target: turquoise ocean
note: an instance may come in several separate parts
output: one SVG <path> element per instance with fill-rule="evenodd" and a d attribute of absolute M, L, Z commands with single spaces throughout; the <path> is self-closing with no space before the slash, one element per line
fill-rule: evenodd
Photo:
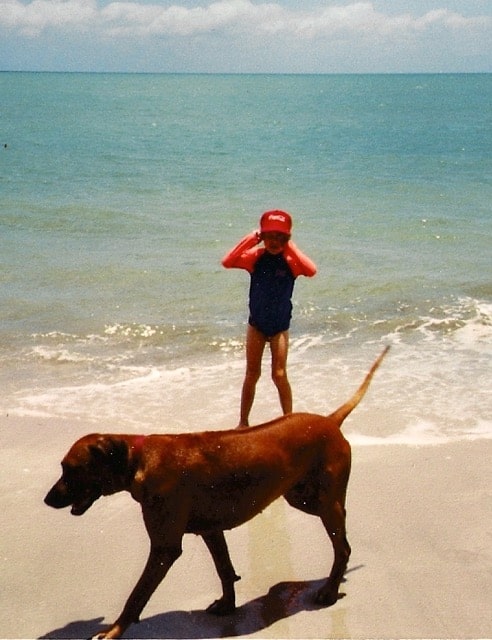
<path fill-rule="evenodd" d="M 243 368 L 249 274 L 221 268 L 220 259 L 239 238 L 255 228 L 264 209 L 285 208 L 294 218 L 293 239 L 318 265 L 318 275 L 296 281 L 289 362 L 295 410 L 329 413 L 351 395 L 385 344 L 393 345 L 365 400 L 346 423 L 345 431 L 354 444 L 400 443 L 410 445 L 492 437 L 492 75 L 201 75 L 0 73 L 0 414 L 31 418 L 46 430 L 51 417 L 115 432 L 165 432 L 232 427 L 237 423 Z M 251 419 L 256 423 L 279 415 L 279 403 L 269 376 L 268 354 Z"/>

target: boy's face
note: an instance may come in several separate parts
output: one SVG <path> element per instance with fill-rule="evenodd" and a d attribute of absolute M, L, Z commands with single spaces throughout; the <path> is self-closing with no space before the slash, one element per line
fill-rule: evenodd
<path fill-rule="evenodd" d="M 270 253 L 276 255 L 281 253 L 284 249 L 286 244 L 290 239 L 290 235 L 279 232 L 265 232 L 261 234 L 261 238 L 265 246 L 265 249 Z"/>

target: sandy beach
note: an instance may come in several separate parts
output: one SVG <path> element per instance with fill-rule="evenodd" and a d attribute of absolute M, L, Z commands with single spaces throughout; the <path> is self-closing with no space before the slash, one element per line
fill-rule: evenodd
<path fill-rule="evenodd" d="M 141 623 L 128 629 L 127 638 L 207 638 L 226 637 L 287 638 L 492 638 L 492 469 L 492 440 L 481 440 L 433 446 L 357 446 L 353 448 L 353 468 L 348 497 L 348 534 L 353 553 L 339 600 L 332 608 L 320 609 L 312 604 L 312 595 L 331 565 L 332 551 L 319 520 L 295 511 L 280 500 L 257 518 L 227 535 L 233 561 L 242 579 L 237 585 L 237 613 L 219 620 L 204 613 L 205 607 L 219 595 L 220 586 L 202 540 L 187 535 L 182 555 L 145 608 Z M 67 510 L 57 511 L 44 506 L 43 497 L 58 475 L 60 459 L 73 440 L 96 427 L 78 421 L 70 424 L 43 419 L 2 417 L 0 424 L 2 543 L 1 557 L 0 630 L 1 638 L 82 638 L 91 636 L 116 617 L 142 570 L 149 546 L 138 506 L 127 493 L 101 499 L 83 516 L 75 519 Z M 98 425 L 99 432 L 119 432 L 113 425 Z"/>

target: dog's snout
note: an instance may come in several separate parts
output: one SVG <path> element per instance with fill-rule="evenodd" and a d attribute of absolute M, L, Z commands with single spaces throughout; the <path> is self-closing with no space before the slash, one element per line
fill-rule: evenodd
<path fill-rule="evenodd" d="M 58 481 L 50 490 L 47 494 L 44 499 L 44 503 L 48 506 L 58 509 L 66 507 L 71 504 L 71 499 L 66 490 L 66 488 L 62 482 Z"/>

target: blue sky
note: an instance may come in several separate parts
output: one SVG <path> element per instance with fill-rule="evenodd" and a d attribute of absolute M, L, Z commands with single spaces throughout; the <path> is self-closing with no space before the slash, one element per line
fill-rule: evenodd
<path fill-rule="evenodd" d="M 42 70 L 65 71 L 291 73 L 492 72 L 492 0 L 423 0 L 409 1 L 389 0 L 324 2 L 320 0 L 288 1 L 270 0 L 75 0 L 0 0 L 0 70 Z"/>

